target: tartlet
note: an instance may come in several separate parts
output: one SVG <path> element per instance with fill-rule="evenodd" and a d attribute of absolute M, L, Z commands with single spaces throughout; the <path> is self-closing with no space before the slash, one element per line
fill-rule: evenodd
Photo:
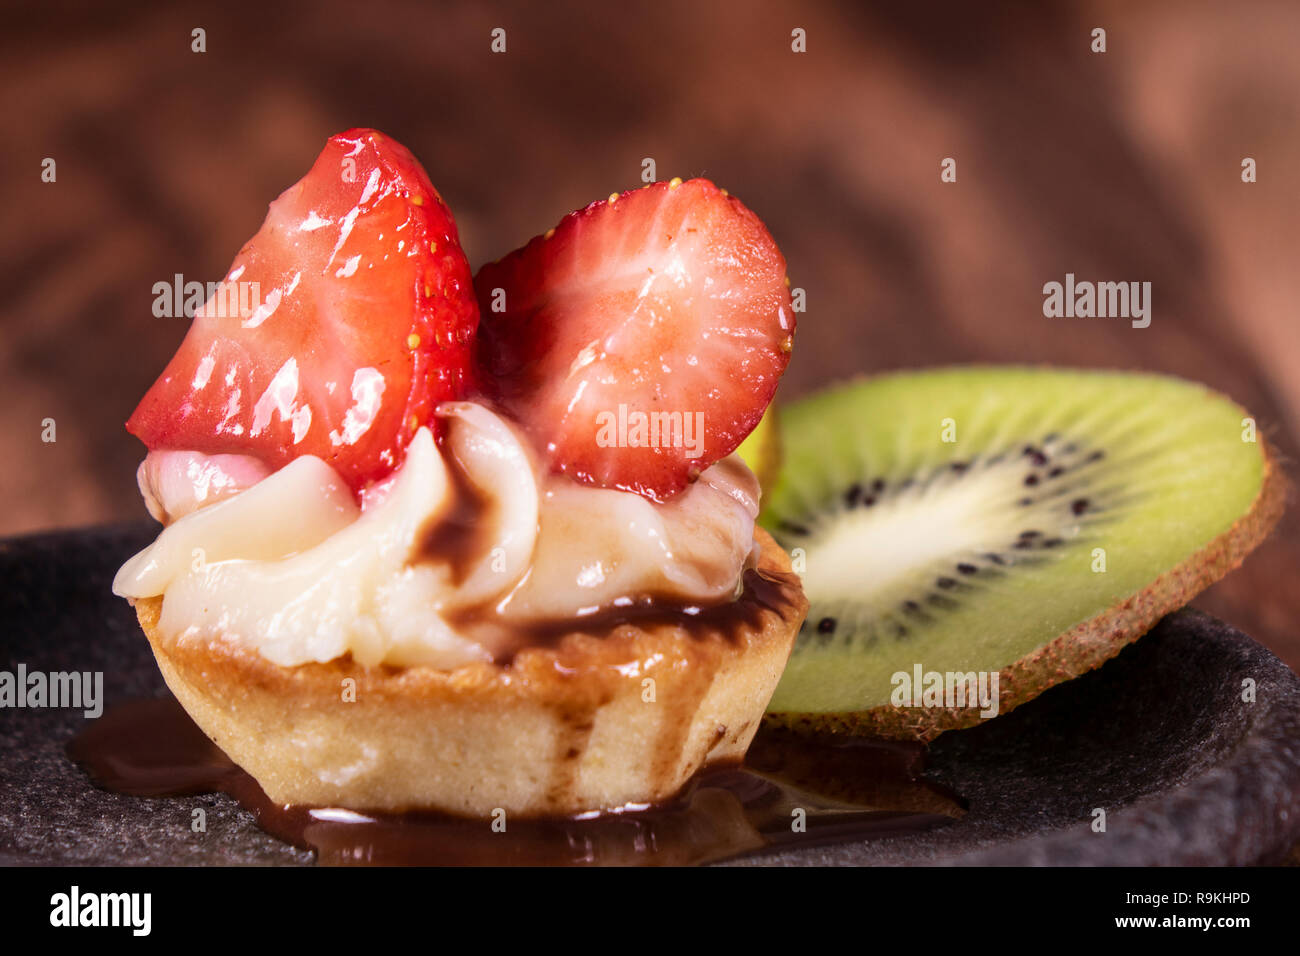
<path fill-rule="evenodd" d="M 353 130 L 332 138 L 309 175 L 282 195 L 195 320 L 183 345 L 127 424 L 150 450 L 138 476 L 147 504 L 168 528 L 120 571 L 114 590 L 131 600 L 168 686 L 198 726 L 278 804 L 376 811 L 435 811 L 469 817 L 582 815 L 668 801 L 703 766 L 741 760 L 777 684 L 808 606 L 786 553 L 757 525 L 758 484 L 734 450 L 761 418 L 789 358 L 794 327 L 784 261 L 758 217 L 711 182 L 672 180 L 593 204 L 471 279 L 450 212 L 411 153 L 372 130 Z M 271 291 L 254 305 L 226 316 L 218 306 L 243 300 L 231 287 L 253 280 Z"/>
<path fill-rule="evenodd" d="M 283 668 L 237 642 L 168 640 L 156 628 L 161 598 L 137 600 L 135 609 L 168 686 L 198 725 L 278 803 L 390 810 L 426 809 L 485 818 L 500 808 L 510 815 L 564 815 L 664 801 L 703 766 L 739 761 L 748 747 L 788 657 L 808 605 L 784 551 L 761 529 L 755 531 L 761 554 L 755 571 L 766 586 L 747 588 L 722 620 L 617 624 L 605 629 L 581 629 L 519 652 L 508 663 L 478 662 L 454 669 L 362 667 L 346 659 Z"/>

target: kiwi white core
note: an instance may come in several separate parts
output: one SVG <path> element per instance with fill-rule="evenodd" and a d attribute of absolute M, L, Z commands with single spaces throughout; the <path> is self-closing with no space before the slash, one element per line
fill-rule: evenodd
<path fill-rule="evenodd" d="M 870 507 L 841 508 L 811 545 L 817 558 L 809 563 L 803 581 L 806 591 L 827 602 L 859 602 L 864 609 L 886 614 L 893 609 L 880 606 L 883 601 L 917 583 L 916 578 L 966 562 L 983 562 L 985 553 L 1005 548 L 1023 529 L 1049 527 L 1057 534 L 1057 515 L 1039 517 L 1042 507 L 1029 512 L 1015 504 L 1023 496 L 1024 469 L 1004 463 L 958 477 L 942 474 L 916 492 L 881 493 Z M 1079 531 L 1077 522 L 1058 532 L 1074 536 Z"/>

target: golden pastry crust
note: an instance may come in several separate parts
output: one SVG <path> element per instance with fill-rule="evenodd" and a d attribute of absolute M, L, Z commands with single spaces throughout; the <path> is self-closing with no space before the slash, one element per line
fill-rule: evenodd
<path fill-rule="evenodd" d="M 507 664 L 477 663 L 450 670 L 358 666 L 349 659 L 282 667 L 233 640 L 166 639 L 156 628 L 163 598 L 137 600 L 137 614 L 168 686 L 198 725 L 278 803 L 371 810 L 425 809 L 484 818 L 501 809 L 509 816 L 563 815 L 666 800 L 703 766 L 742 758 L 781 675 L 808 605 L 784 551 L 763 530 L 755 528 L 761 556 L 743 595 L 730 606 L 700 616 L 617 624 L 600 634 L 578 630 L 521 651 Z"/>

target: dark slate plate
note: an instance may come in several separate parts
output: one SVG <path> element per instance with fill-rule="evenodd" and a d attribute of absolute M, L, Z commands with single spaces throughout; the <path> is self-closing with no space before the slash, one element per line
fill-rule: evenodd
<path fill-rule="evenodd" d="M 1182 610 L 1100 669 L 977 728 L 943 735 L 932 747 L 929 776 L 968 796 L 971 812 L 956 825 L 917 835 L 771 853 L 739 861 L 748 864 L 1239 864 L 1279 862 L 1300 840 L 1300 679 L 1263 647 L 1224 624 L 1197 612 Z M 234 801 L 222 795 L 147 800 L 100 792 L 64 754 L 63 746 L 85 723 L 80 710 L 0 709 L 0 862 L 15 864 L 304 864 L 312 856 L 266 836 Z M 26 537 L 0 543 L 0 669 L 103 670 L 106 702 L 164 693 L 164 685 L 129 607 L 109 593 L 110 578 L 125 558 L 153 538 L 154 526 L 142 524 Z M 207 833 L 190 832 L 191 809 L 206 808 Z M 1092 832 L 1093 809 L 1106 809 L 1106 832 Z M 1242 702 L 1243 680 L 1255 681 L 1255 703 Z"/>

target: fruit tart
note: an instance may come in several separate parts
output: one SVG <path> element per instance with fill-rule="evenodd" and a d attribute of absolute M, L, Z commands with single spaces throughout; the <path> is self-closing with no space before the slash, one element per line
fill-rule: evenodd
<path fill-rule="evenodd" d="M 451 212 L 411 152 L 376 131 L 356 129 L 332 137 L 307 175 L 273 202 L 265 221 L 197 312 L 181 347 L 126 424 L 149 449 L 137 475 L 143 498 L 164 529 L 117 573 L 113 590 L 132 602 L 167 684 L 197 724 L 278 803 L 389 811 L 428 810 L 468 816 L 578 814 L 651 804 L 671 798 L 702 766 L 740 760 L 772 695 L 808 606 L 784 551 L 755 524 L 760 487 L 735 450 L 764 414 L 790 355 L 795 325 L 781 253 L 757 216 L 707 180 L 661 182 L 593 203 L 472 277 Z"/>

